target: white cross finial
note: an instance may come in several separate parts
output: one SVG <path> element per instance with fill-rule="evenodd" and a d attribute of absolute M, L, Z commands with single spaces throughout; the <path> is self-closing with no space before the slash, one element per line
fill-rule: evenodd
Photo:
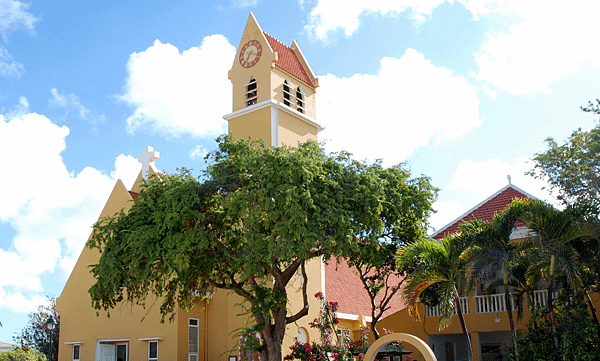
<path fill-rule="evenodd" d="M 150 167 L 150 164 L 159 158 L 160 156 L 159 152 L 154 151 L 153 147 L 148 146 L 144 148 L 144 153 L 137 158 L 138 162 L 142 163 L 142 176 L 145 181 L 147 181 Z"/>
<path fill-rule="evenodd" d="M 507 177 L 509 185 L 512 184 L 511 181 L 511 176 L 509 175 L 507 175 Z"/>

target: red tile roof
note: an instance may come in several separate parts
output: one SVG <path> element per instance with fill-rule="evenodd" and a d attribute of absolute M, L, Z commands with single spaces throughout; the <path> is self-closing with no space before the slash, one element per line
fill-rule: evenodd
<path fill-rule="evenodd" d="M 137 201 L 139 196 L 139 193 L 131 191 L 129 191 L 130 196 L 131 196 L 134 201 Z"/>
<path fill-rule="evenodd" d="M 325 264 L 325 297 L 328 302 L 338 302 L 339 305 L 338 312 L 341 313 L 371 317 L 371 306 L 370 299 L 358 275 L 354 273 L 354 270 L 342 259 L 339 264 L 334 258 Z M 401 300 L 398 292 L 389 303 L 390 309 L 385 312 L 383 316 L 388 316 L 405 308 L 405 304 Z"/>
<path fill-rule="evenodd" d="M 491 221 L 496 213 L 502 212 L 510 203 L 514 198 L 534 198 L 534 197 L 524 192 L 511 184 L 510 184 L 484 201 L 470 210 L 460 218 L 441 229 L 437 233 L 433 235 L 433 239 L 440 239 L 449 234 L 457 232 L 460 225 L 461 224 L 474 219 L 477 219 L 481 221 Z M 517 226 L 523 226 L 523 224 L 518 223 Z"/>
<path fill-rule="evenodd" d="M 275 65 L 279 68 L 283 70 L 314 88 L 314 85 L 293 49 L 285 45 L 275 38 L 265 32 L 264 34 L 272 50 L 278 53 L 278 59 Z"/>

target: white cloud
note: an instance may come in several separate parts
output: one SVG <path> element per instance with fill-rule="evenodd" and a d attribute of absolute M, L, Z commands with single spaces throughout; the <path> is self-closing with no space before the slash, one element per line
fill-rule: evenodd
<path fill-rule="evenodd" d="M 26 11 L 29 8 L 30 4 L 21 2 L 16 0 L 0 0 L 0 33 L 6 43 L 8 40 L 8 31 L 23 28 L 31 32 L 34 30 L 34 23 L 39 20 L 30 13 Z"/>
<path fill-rule="evenodd" d="M 344 2 L 343 6 L 336 0 L 319 0 L 314 9 L 310 12 L 305 30 L 316 37 L 321 40 L 325 40 L 331 32 L 338 30 L 342 30 L 347 37 L 352 35 L 358 28 L 360 24 L 359 18 L 362 14 L 377 13 L 385 15 L 388 14 L 397 14 L 411 9 L 413 18 L 418 22 L 422 22 L 430 16 L 434 8 L 446 1 L 444 0 L 373 0 L 369 1 L 359 0 L 349 0 Z"/>
<path fill-rule="evenodd" d="M 208 152 L 203 146 L 199 145 L 197 145 L 197 146 L 190 150 L 189 153 L 190 158 L 194 160 L 199 161 L 203 160 L 204 158 L 208 153 Z"/>
<path fill-rule="evenodd" d="M 319 101 L 319 119 L 327 129 L 318 136 L 328 142 L 327 148 L 334 150 L 344 149 L 353 153 L 357 159 L 368 159 L 372 160 L 382 157 L 387 165 L 402 162 L 416 147 L 428 145 L 433 138 L 438 142 L 455 138 L 481 125 L 482 121 L 479 116 L 477 90 L 462 77 L 453 75 L 449 69 L 436 67 L 420 53 L 409 48 L 400 59 L 392 58 L 383 58 L 377 75 L 356 74 L 349 78 L 339 78 L 333 75 L 320 76 Z"/>
<path fill-rule="evenodd" d="M 494 86 L 499 89 L 516 95 L 539 92 L 550 92 L 552 83 L 570 74 L 577 73 L 582 62 L 590 60 L 600 64 L 600 48 L 593 45 L 593 34 L 597 33 L 597 15 L 600 11 L 600 3 L 593 1 L 572 1 L 567 4 L 556 2 L 542 2 L 513 0 L 508 2 L 505 10 L 513 13 L 513 24 L 505 33 L 490 33 L 487 41 L 476 55 L 476 60 L 479 68 L 477 78 Z"/>
<path fill-rule="evenodd" d="M 528 158 L 518 158 L 513 165 L 496 159 L 493 159 L 477 163 L 469 159 L 465 159 L 461 160 L 456 171 L 452 176 L 452 180 L 443 190 L 453 190 L 468 191 L 481 201 L 494 193 L 506 185 L 508 181 L 506 176 L 510 175 L 512 184 L 518 187 L 524 191 L 538 198 L 552 203 L 556 203 L 555 198 L 546 190 L 541 190 L 549 184 L 543 180 L 539 180 L 524 174 L 533 168 L 533 165 Z"/>
<path fill-rule="evenodd" d="M 145 51 L 131 55 L 127 65 L 128 75 L 122 99 L 135 108 L 134 113 L 127 119 L 127 129 L 131 134 L 147 127 L 171 137 L 186 133 L 194 136 L 213 137 L 226 132 L 226 124 L 222 116 L 231 111 L 231 85 L 226 76 L 235 54 L 235 49 L 221 34 L 204 37 L 201 47 L 194 47 L 180 53 L 176 47 L 170 44 L 164 44 L 157 40 Z"/>
<path fill-rule="evenodd" d="M 435 230 L 439 230 L 465 212 L 465 210 L 459 202 L 455 201 L 444 202 L 442 201 L 438 201 L 433 204 L 433 208 L 437 211 L 429 218 L 430 226 Z"/>
<path fill-rule="evenodd" d="M 52 88 L 51 91 L 52 98 L 48 101 L 51 106 L 63 108 L 68 112 L 70 110 L 74 110 L 77 112 L 80 119 L 89 121 L 90 123 L 94 124 L 99 121 L 105 121 L 105 116 L 87 108 L 82 104 L 77 96 L 73 94 L 60 94 L 56 88 Z"/>
<path fill-rule="evenodd" d="M 24 73 L 24 68 L 22 64 L 13 60 L 13 58 L 6 48 L 0 46 L 0 77 L 7 77 L 5 78 L 13 77 L 18 78 Z"/>
<path fill-rule="evenodd" d="M 55 125 L 45 116 L 29 112 L 12 119 L 0 115 L 0 154 L 11 154 L 3 159 L 2 168 L 12 176 L 0 177 L 0 222 L 9 224 L 15 234 L 9 247 L 0 249 L 0 274 L 9 276 L 0 278 L 0 308 L 7 308 L 19 312 L 27 312 L 38 303 L 44 293 L 40 276 L 51 274 L 67 277 L 90 233 L 92 224 L 96 221 L 115 183 L 115 179 L 89 167 L 76 174 L 68 171 L 60 154 L 66 147 L 66 138 L 69 133 L 68 127 Z M 133 157 L 121 155 L 115 160 L 115 171 L 110 175 L 122 177 L 130 184 L 133 171 L 129 169 L 135 164 L 135 172 L 139 172 L 139 165 Z M 22 98 L 21 107 L 26 109 L 26 99 Z"/>
<path fill-rule="evenodd" d="M 258 2 L 258 0 L 232 0 L 232 3 L 233 7 L 240 8 L 244 8 L 251 7 L 255 6 Z"/>

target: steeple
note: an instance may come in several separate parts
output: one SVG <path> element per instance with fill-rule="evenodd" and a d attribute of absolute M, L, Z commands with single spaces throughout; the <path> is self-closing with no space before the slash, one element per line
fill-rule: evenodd
<path fill-rule="evenodd" d="M 229 123 L 229 130 L 235 137 L 254 140 L 263 139 L 268 145 L 275 146 L 287 145 L 294 146 L 309 139 L 318 140 L 317 134 L 324 128 L 316 122 L 316 112 L 315 95 L 318 82 L 297 44 L 294 40 L 290 48 L 261 29 L 253 14 L 250 13 L 231 69 L 228 75 L 232 83 L 233 93 L 232 113 L 223 116 Z"/>

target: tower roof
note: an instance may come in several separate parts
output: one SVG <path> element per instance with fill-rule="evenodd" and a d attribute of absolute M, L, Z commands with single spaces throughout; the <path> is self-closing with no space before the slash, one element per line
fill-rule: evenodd
<path fill-rule="evenodd" d="M 275 63 L 276 66 L 314 88 L 316 87 L 310 76 L 308 74 L 300 59 L 299 55 L 291 48 L 285 45 L 275 38 L 265 32 L 263 32 L 272 50 L 277 53 L 277 60 Z"/>
<path fill-rule="evenodd" d="M 524 199 L 528 198 L 533 199 L 538 199 L 510 183 L 509 184 L 472 208 L 462 215 L 433 234 L 432 238 L 436 239 L 440 239 L 449 234 L 457 232 L 461 224 L 475 219 L 486 222 L 491 221 L 496 213 L 502 212 L 511 202 L 514 198 Z"/>

